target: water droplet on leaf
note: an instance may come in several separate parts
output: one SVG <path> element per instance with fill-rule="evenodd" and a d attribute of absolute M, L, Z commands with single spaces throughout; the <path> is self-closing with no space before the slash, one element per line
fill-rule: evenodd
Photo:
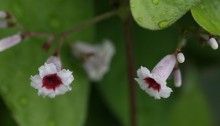
<path fill-rule="evenodd" d="M 159 1 L 160 0 L 152 0 L 153 4 L 158 5 Z"/>
<path fill-rule="evenodd" d="M 162 20 L 164 21 L 160 21 L 158 24 L 159 27 L 162 28 L 168 27 L 168 26 L 170 22 L 169 20 Z"/>
<path fill-rule="evenodd" d="M 133 10 L 134 6 L 134 5 L 131 1 L 130 6 Z"/>
<path fill-rule="evenodd" d="M 144 23 L 143 22 L 143 18 L 141 17 L 137 17 L 137 22 L 140 24 Z"/>

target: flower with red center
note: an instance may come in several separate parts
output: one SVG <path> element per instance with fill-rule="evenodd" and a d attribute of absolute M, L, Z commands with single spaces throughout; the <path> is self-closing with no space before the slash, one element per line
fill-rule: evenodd
<path fill-rule="evenodd" d="M 167 82 L 166 81 L 167 79 L 170 75 L 173 70 L 176 63 L 176 59 L 174 55 L 167 55 L 157 64 L 151 72 L 145 67 L 140 66 L 142 67 L 139 70 L 138 68 L 137 75 L 139 77 L 134 79 L 138 82 L 138 83 L 141 89 L 143 90 L 151 96 L 155 97 L 155 99 L 160 99 L 161 97 L 165 98 L 169 98 L 171 91 L 172 93 L 172 89 L 166 86 Z"/>
<path fill-rule="evenodd" d="M 38 90 L 38 95 L 47 96 L 51 98 L 53 98 L 57 95 L 66 93 L 66 92 L 71 90 L 70 84 L 71 84 L 74 79 L 71 71 L 65 69 L 61 69 L 61 62 L 58 56 L 51 56 L 46 62 L 44 65 L 39 68 L 39 75 L 31 76 L 31 86 Z"/>

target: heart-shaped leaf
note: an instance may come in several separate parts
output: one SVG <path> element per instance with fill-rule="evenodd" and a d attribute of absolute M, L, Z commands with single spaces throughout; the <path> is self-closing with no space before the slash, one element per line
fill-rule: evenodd
<path fill-rule="evenodd" d="M 219 35 L 220 37 L 220 19 L 219 15 L 220 11 L 220 1 L 218 0 L 201 0 L 203 1 L 191 10 L 193 16 L 197 23 L 203 27 L 203 28 L 209 32 L 214 35 Z"/>
<path fill-rule="evenodd" d="M 200 0 L 131 0 L 130 2 L 130 6 L 132 13 L 133 16 L 136 22 L 141 26 L 148 29 L 153 30 L 158 30 L 163 29 L 170 26 L 180 18 L 188 11 L 194 6 L 200 2 Z"/>

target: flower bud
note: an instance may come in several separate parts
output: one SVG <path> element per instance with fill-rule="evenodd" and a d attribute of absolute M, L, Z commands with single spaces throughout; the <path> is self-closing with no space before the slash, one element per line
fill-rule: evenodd
<path fill-rule="evenodd" d="M 218 50 L 218 43 L 215 38 L 210 38 L 209 41 L 210 42 L 208 42 L 212 49 L 216 50 L 217 48 Z"/>
<path fill-rule="evenodd" d="M 23 38 L 22 35 L 18 34 L 16 35 L 14 35 L 0 40 L 0 52 L 4 51 L 5 50 L 21 42 L 22 38 Z"/>
<path fill-rule="evenodd" d="M 177 56 L 177 60 L 179 63 L 183 63 L 185 61 L 185 57 L 183 53 L 178 53 Z"/>
<path fill-rule="evenodd" d="M 174 70 L 174 81 L 175 87 L 180 87 L 182 84 L 182 79 L 181 72 L 179 68 L 178 68 Z"/>
<path fill-rule="evenodd" d="M 46 63 L 48 64 L 53 63 L 56 67 L 56 68 L 59 72 L 61 69 L 61 65 L 62 67 L 61 62 L 61 61 L 59 57 L 57 56 L 51 56 L 47 59 Z"/>

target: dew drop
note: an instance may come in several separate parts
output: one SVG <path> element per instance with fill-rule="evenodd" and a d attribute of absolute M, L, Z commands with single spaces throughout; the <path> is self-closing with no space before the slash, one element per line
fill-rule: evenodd
<path fill-rule="evenodd" d="M 169 20 L 162 20 L 164 21 L 160 21 L 158 24 L 159 27 L 162 28 L 168 27 L 168 26 L 170 22 Z"/>
<path fill-rule="evenodd" d="M 160 0 L 152 0 L 153 4 L 158 5 L 159 1 Z"/>
<path fill-rule="evenodd" d="M 134 6 L 134 5 L 131 1 L 130 6 L 133 10 Z"/>
<path fill-rule="evenodd" d="M 143 22 L 143 18 L 141 17 L 137 17 L 137 22 L 140 24 L 144 23 Z"/>
<path fill-rule="evenodd" d="M 26 107 L 28 104 L 28 100 L 26 96 L 23 96 L 19 98 L 19 103 L 22 107 Z"/>

